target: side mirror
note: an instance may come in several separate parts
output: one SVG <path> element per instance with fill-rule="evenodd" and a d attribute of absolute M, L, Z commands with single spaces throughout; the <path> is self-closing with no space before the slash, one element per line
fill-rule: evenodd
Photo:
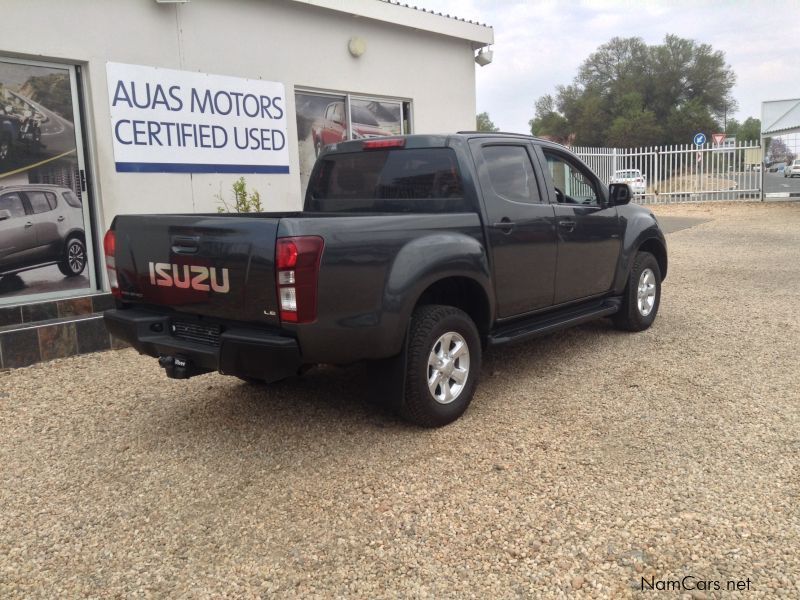
<path fill-rule="evenodd" d="M 629 203 L 633 196 L 630 186 L 626 183 L 612 183 L 609 187 L 609 195 L 610 205 L 615 206 L 624 205 Z"/>
<path fill-rule="evenodd" d="M 2 209 L 4 210 L 0 210 L 0 221 L 7 220 L 5 219 L 10 219 L 12 216 L 10 211 L 6 209 Z"/>

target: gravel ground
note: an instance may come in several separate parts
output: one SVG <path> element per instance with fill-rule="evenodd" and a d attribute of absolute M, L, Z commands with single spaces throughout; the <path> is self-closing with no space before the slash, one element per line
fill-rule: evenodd
<path fill-rule="evenodd" d="M 601 322 L 489 354 L 473 405 L 461 421 L 437 431 L 419 430 L 406 425 L 365 401 L 363 367 L 315 369 L 302 378 L 260 389 L 214 374 L 179 383 L 165 379 L 155 361 L 125 350 L 65 359 L 0 375 L 0 597 L 150 596 L 249 597 L 676 597 L 641 590 L 643 576 L 654 583 L 691 575 L 702 581 L 750 580 L 748 597 L 800 597 L 800 392 L 798 301 L 800 297 L 800 203 L 655 207 L 658 214 L 703 217 L 711 221 L 669 235 L 671 262 L 659 318 L 648 332 L 626 335 Z"/>

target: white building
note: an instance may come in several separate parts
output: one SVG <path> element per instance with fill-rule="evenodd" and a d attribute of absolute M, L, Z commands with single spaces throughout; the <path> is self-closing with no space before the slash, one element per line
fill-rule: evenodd
<path fill-rule="evenodd" d="M 3 35 L 0 37 L 0 215 L 5 206 L 12 218 L 0 219 L 0 238 L 11 239 L 17 218 L 45 222 L 67 207 L 59 193 L 70 188 L 82 201 L 87 267 L 78 276 L 66 277 L 58 270 L 58 256 L 40 256 L 41 266 L 0 279 L 0 329 L 26 319 L 23 304 L 102 293 L 105 278 L 102 258 L 102 236 L 117 213 L 216 212 L 220 192 L 229 198 L 232 183 L 244 175 L 248 188 L 259 191 L 266 210 L 301 209 L 303 178 L 307 176 L 317 145 L 349 137 L 475 129 L 475 54 L 493 42 L 493 30 L 488 26 L 381 0 L 4 0 L 2 11 Z M 248 100 L 252 116 L 259 98 L 272 107 L 254 117 L 225 113 L 224 102 Z M 198 109 L 198 100 L 223 90 L 223 107 L 211 114 Z M 257 147 L 236 152 L 233 142 Z M 3 244 L 0 244 L 0 273 L 4 272 Z M 177 135 L 182 122 L 188 138 Z M 226 136 L 227 146 L 210 134 Z M 49 206 L 57 206 L 48 214 L 38 214 Z"/>

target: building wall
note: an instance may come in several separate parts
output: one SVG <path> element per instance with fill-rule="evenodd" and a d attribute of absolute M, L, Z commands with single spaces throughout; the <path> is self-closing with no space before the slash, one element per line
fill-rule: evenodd
<path fill-rule="evenodd" d="M 185 4 L 158 4 L 153 0 L 72 0 L 63 3 L 46 0 L 4 0 L 2 12 L 5 25 L 0 44 L 0 54 L 82 65 L 87 82 L 86 131 L 92 153 L 99 212 L 104 228 L 117 213 L 215 211 L 219 189 L 227 191 L 237 175 L 116 173 L 114 163 L 105 64 L 112 61 L 283 82 L 286 87 L 291 175 L 246 175 L 249 186 L 259 190 L 269 210 L 297 209 L 301 206 L 295 114 L 293 93 L 295 86 L 411 99 L 414 133 L 448 132 L 475 127 L 475 68 L 470 41 L 375 21 L 288 0 L 193 0 Z M 367 52 L 357 60 L 348 53 L 347 42 L 354 34 L 366 40 Z"/>

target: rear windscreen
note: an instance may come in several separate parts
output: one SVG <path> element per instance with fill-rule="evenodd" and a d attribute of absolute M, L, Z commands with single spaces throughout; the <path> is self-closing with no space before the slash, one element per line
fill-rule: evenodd
<path fill-rule="evenodd" d="M 320 159 L 314 169 L 307 192 L 305 210 L 319 212 L 464 212 L 471 210 L 465 200 L 455 153 L 451 148 L 425 148 L 421 149 L 400 149 L 372 150 L 353 153 L 331 154 Z"/>

